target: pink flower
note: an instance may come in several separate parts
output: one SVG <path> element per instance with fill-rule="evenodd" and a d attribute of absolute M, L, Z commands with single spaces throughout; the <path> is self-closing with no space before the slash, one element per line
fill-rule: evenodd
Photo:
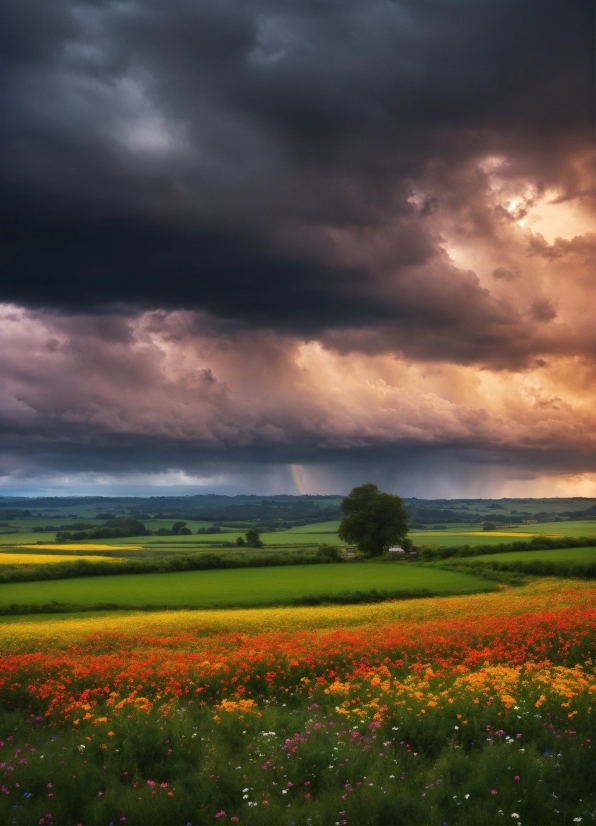
<path fill-rule="evenodd" d="M 497 790 L 493 789 L 492 788 L 491 793 L 492 795 L 496 795 L 497 794 Z"/>
<path fill-rule="evenodd" d="M 120 818 L 120 822 L 125 822 L 127 818 L 124 816 Z"/>
<path fill-rule="evenodd" d="M 305 781 L 304 784 L 306 786 L 310 785 L 312 783 L 309 781 Z"/>
<path fill-rule="evenodd" d="M 523 736 L 521 735 L 523 734 L 519 733 L 517 734 L 516 735 L 516 739 L 519 739 Z"/>
<path fill-rule="evenodd" d="M 164 789 L 168 788 L 168 783 L 162 782 L 160 785 L 160 787 Z"/>
<path fill-rule="evenodd" d="M 225 811 L 222 810 L 217 813 L 216 813 L 215 817 L 218 818 L 219 818 L 226 815 Z"/>
<path fill-rule="evenodd" d="M 519 775 L 515 775 L 517 776 L 514 776 L 514 780 L 517 781 L 521 780 Z"/>
<path fill-rule="evenodd" d="M 152 787 L 155 786 L 155 781 L 149 780 L 146 781 L 146 782 L 148 786 Z"/>
<path fill-rule="evenodd" d="M 233 822 L 239 822 L 239 818 L 235 816 L 234 816 L 229 819 Z"/>
<path fill-rule="evenodd" d="M 306 794 L 305 795 L 305 799 L 308 799 L 312 796 L 308 793 Z"/>

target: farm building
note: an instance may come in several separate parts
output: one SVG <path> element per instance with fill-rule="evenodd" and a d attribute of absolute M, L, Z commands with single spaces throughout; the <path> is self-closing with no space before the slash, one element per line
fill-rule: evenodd
<path fill-rule="evenodd" d="M 389 556 L 394 559 L 417 559 L 417 551 L 413 549 L 407 550 L 400 547 L 393 547 L 388 549 Z"/>

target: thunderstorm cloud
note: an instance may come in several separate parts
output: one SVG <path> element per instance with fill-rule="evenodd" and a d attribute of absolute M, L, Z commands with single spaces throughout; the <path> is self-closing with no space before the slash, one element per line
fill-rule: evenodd
<path fill-rule="evenodd" d="M 7 488 L 40 479 L 115 478 L 120 474 L 208 480 L 274 492 L 289 484 L 280 468 L 300 463 L 313 492 L 335 491 L 371 477 L 403 493 L 457 495 L 541 492 L 544 479 L 559 493 L 587 493 L 593 464 L 594 155 L 593 6 L 580 0 L 390 1 L 144 0 L 5 0 L 0 7 L 2 272 L 0 280 L 0 477 Z"/>

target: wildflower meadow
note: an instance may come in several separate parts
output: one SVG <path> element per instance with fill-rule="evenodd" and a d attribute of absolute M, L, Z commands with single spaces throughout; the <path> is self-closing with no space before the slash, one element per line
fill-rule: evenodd
<path fill-rule="evenodd" d="M 592 586 L 584 581 L 546 579 L 492 593 L 365 605 L 109 614 L 5 619 L 0 626 L 1 651 L 0 821 L 9 824 L 336 824 L 588 824 L 594 822 L 594 607 Z"/>

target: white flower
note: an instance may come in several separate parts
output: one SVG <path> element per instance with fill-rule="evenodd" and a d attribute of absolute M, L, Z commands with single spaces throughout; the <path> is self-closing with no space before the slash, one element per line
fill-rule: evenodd
<path fill-rule="evenodd" d="M 243 799 L 247 799 L 249 795 L 248 794 L 244 794 L 243 797 Z"/>
<path fill-rule="evenodd" d="M 577 817 L 573 819 L 574 824 L 575 823 L 578 823 L 582 821 L 582 818 L 578 817 Z"/>
<path fill-rule="evenodd" d="M 459 726 L 455 725 L 454 728 L 455 730 L 459 730 Z"/>
<path fill-rule="evenodd" d="M 282 790 L 282 794 L 287 794 L 287 790 Z"/>
<path fill-rule="evenodd" d="M 245 788 L 241 791 L 243 791 L 243 793 L 250 791 L 249 790 L 248 786 L 247 788 Z"/>
<path fill-rule="evenodd" d="M 467 794 L 464 796 L 466 800 L 469 799 L 470 795 L 468 794 Z"/>
<path fill-rule="evenodd" d="M 511 817 L 515 818 L 519 818 L 521 816 L 517 813 L 515 812 L 511 814 Z"/>

